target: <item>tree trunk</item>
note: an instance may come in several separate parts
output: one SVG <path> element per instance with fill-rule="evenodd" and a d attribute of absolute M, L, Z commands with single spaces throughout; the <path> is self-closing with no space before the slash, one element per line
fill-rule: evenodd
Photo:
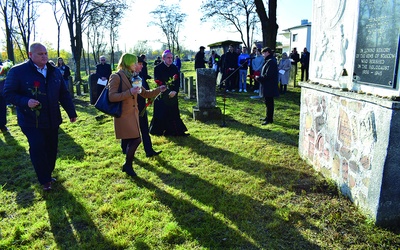
<path fill-rule="evenodd" d="M 7 51 L 8 59 L 13 62 L 15 63 L 14 47 L 13 44 L 11 31 L 8 25 L 7 19 L 5 15 L 6 31 L 6 37 Z"/>
<path fill-rule="evenodd" d="M 75 43 L 76 41 L 76 47 L 74 52 L 74 56 L 76 69 L 75 74 L 75 78 L 74 82 L 77 83 L 81 83 L 81 70 L 80 72 L 81 66 L 81 58 L 83 46 L 82 47 L 82 42 L 81 23 L 76 22 L 76 38 Z"/>
<path fill-rule="evenodd" d="M 57 30 L 58 28 L 57 33 L 57 57 L 60 57 L 60 38 L 61 30 L 60 30 L 61 28 L 59 24 L 57 22 L 58 27 Z"/>
<path fill-rule="evenodd" d="M 262 28 L 263 43 L 263 47 L 269 47 L 274 50 L 276 49 L 276 40 L 278 28 L 278 26 L 276 22 L 276 18 L 277 0 L 269 0 L 268 11 L 268 17 L 266 12 L 265 7 L 262 0 L 254 0 L 256 7 L 256 11 L 260 19 Z"/>

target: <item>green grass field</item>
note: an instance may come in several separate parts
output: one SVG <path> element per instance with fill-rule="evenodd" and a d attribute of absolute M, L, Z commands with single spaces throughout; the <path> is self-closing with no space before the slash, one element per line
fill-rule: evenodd
<path fill-rule="evenodd" d="M 88 94 L 77 97 L 74 101 L 79 115 L 77 123 L 69 123 L 64 111 L 64 120 L 59 133 L 59 151 L 55 174 L 58 181 L 54 184 L 52 192 L 44 193 L 38 184 L 29 157 L 27 140 L 16 123 L 16 115 L 9 114 L 8 119 L 9 134 L 0 134 L 0 249 L 349 249 L 400 249 L 400 230 L 379 228 L 366 219 L 348 199 L 340 195 L 333 184 L 325 180 L 298 156 L 298 139 L 300 88 L 289 88 L 289 92 L 276 99 L 275 123 L 262 127 L 259 118 L 265 116 L 265 108 L 262 100 L 249 99 L 253 93 L 231 93 L 226 96 L 226 127 L 221 127 L 222 120 L 203 122 L 192 120 L 192 109 L 197 100 L 184 100 L 184 94 L 180 92 L 180 104 L 181 116 L 192 136 L 183 138 L 152 136 L 154 148 L 163 151 L 161 156 L 146 159 L 142 144 L 138 149 L 134 167 L 139 177 L 130 179 L 121 170 L 124 159 L 120 146 L 114 135 L 112 118 L 95 119 L 101 114 L 90 104 Z M 195 75 L 192 71 L 193 65 L 187 64 L 183 69 L 186 76 Z M 217 106 L 223 108 L 223 93 L 217 93 Z"/>

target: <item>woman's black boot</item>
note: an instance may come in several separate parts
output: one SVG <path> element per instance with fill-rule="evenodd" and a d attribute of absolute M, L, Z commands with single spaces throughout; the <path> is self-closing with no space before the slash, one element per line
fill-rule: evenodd
<path fill-rule="evenodd" d="M 122 168 L 122 171 L 126 173 L 128 175 L 132 177 L 136 177 L 137 175 L 133 169 L 132 165 L 129 165 L 125 163 Z"/>

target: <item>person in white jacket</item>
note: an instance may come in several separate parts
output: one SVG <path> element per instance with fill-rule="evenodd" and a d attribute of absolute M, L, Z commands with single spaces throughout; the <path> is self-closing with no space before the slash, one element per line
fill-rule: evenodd
<path fill-rule="evenodd" d="M 287 89 L 288 82 L 289 82 L 291 66 L 291 62 L 286 52 L 282 53 L 282 58 L 280 61 L 278 66 L 279 74 L 280 90 L 281 94 L 282 94 L 286 93 Z"/>

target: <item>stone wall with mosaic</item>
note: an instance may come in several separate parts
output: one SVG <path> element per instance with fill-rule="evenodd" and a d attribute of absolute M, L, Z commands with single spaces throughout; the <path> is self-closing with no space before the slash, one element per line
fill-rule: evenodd
<path fill-rule="evenodd" d="M 400 103 L 365 95 L 358 94 L 306 83 L 302 83 L 301 112 L 300 118 L 299 151 L 300 156 L 311 164 L 326 177 L 335 181 L 343 194 L 347 196 L 369 216 L 378 222 L 385 224 L 387 220 L 398 219 L 398 212 L 390 212 L 382 217 L 380 213 L 389 202 L 393 208 L 400 209 L 400 201 L 396 194 L 400 189 L 395 186 L 399 177 L 398 170 L 398 146 L 392 146 L 398 142 L 393 140 L 393 125 L 397 131 L 400 123 L 399 116 Z M 394 192 L 394 198 L 384 193 L 387 192 Z M 388 154 L 394 154 L 388 159 Z M 388 189 L 383 190 L 383 186 Z"/>

